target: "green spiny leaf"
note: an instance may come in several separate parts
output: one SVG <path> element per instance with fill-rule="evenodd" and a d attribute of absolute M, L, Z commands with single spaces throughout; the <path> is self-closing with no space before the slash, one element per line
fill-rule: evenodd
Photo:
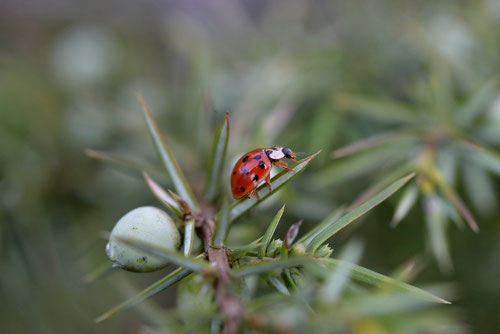
<path fill-rule="evenodd" d="M 496 208 L 498 201 L 494 188 L 494 184 L 490 174 L 486 171 L 472 164 L 465 164 L 462 168 L 464 184 L 469 199 L 473 205 L 479 212 L 489 213 L 493 212 Z"/>
<path fill-rule="evenodd" d="M 327 264 L 328 267 L 347 267 L 350 271 L 353 279 L 378 287 L 392 286 L 397 290 L 411 293 L 414 295 L 430 301 L 447 304 L 451 303 L 426 291 L 406 283 L 395 280 L 394 279 L 358 265 L 336 259 L 329 258 L 327 259 L 320 259 L 321 262 Z"/>
<path fill-rule="evenodd" d="M 311 261 L 311 257 L 294 257 L 292 258 L 283 259 L 277 260 L 265 261 L 261 261 L 257 263 L 246 265 L 232 271 L 233 276 L 237 278 L 241 278 L 245 276 L 266 273 L 287 268 L 294 267 L 302 265 L 307 261 Z"/>
<path fill-rule="evenodd" d="M 173 154 L 162 135 L 156 122 L 151 112 L 142 97 L 138 94 L 138 99 L 143 111 L 148 129 L 152 138 L 158 153 L 166 169 L 167 173 L 174 185 L 176 191 L 184 201 L 186 201 L 194 211 L 198 211 L 199 207 L 194 195 L 181 170 Z"/>
<path fill-rule="evenodd" d="M 199 272 L 210 268 L 210 266 L 207 262 L 194 258 L 185 256 L 179 253 L 168 250 L 162 247 L 145 242 L 132 238 L 117 237 L 116 239 L 124 243 L 145 251 L 153 255 L 163 258 L 168 261 L 175 264 L 186 268 L 196 272 Z"/>
<path fill-rule="evenodd" d="M 467 100 L 454 114 L 455 117 L 458 123 L 463 126 L 466 126 L 472 123 L 479 114 L 487 109 L 489 103 L 497 96 L 498 92 L 498 82 L 497 78 L 493 78 L 486 82 L 475 92 L 470 96 Z"/>
<path fill-rule="evenodd" d="M 195 232 L 195 223 L 194 219 L 190 219 L 185 222 L 184 229 L 184 235 L 183 252 L 184 256 L 189 256 L 191 255 L 194 244 Z"/>
<path fill-rule="evenodd" d="M 257 248 L 261 246 L 262 242 L 261 244 L 262 237 L 259 237 L 259 238 L 255 240 L 249 244 L 248 245 L 233 249 L 231 252 L 230 256 L 230 260 L 233 261 L 241 257 Z"/>
<path fill-rule="evenodd" d="M 223 172 L 226 153 L 229 135 L 229 126 L 228 113 L 226 113 L 224 120 L 217 132 L 214 141 L 206 175 L 205 188 L 205 196 L 208 201 L 213 201 L 218 193 L 220 185 L 221 173 Z"/>
<path fill-rule="evenodd" d="M 314 253 L 318 247 L 343 228 L 382 202 L 393 194 L 410 180 L 415 175 L 413 173 L 398 180 L 359 206 L 355 208 L 332 224 L 329 225 L 323 230 L 312 240 L 307 249 L 310 253 Z"/>
<path fill-rule="evenodd" d="M 353 270 L 353 266 L 338 266 L 331 269 L 325 282 L 321 288 L 319 295 L 320 299 L 326 302 L 334 302 L 340 297 L 341 293 L 350 280 L 351 272 Z M 342 251 L 340 256 L 342 261 L 353 264 L 358 262 L 362 256 L 363 246 L 359 241 L 351 241 Z"/>
<path fill-rule="evenodd" d="M 164 170 L 161 167 L 138 161 L 134 161 L 116 154 L 88 149 L 85 152 L 87 156 L 94 159 L 106 161 L 110 162 L 129 168 L 140 170 L 145 170 L 149 172 L 164 174 Z"/>
<path fill-rule="evenodd" d="M 98 317 L 95 321 L 100 322 L 105 320 L 117 314 L 122 311 L 134 306 L 148 298 L 153 296 L 179 281 L 190 274 L 191 270 L 180 268 L 176 269 L 163 278 L 154 283 L 145 289 L 135 296 L 121 303 L 105 313 Z"/>
<path fill-rule="evenodd" d="M 213 243 L 214 247 L 220 247 L 224 246 L 225 241 L 227 237 L 229 226 L 229 221 L 230 205 L 228 199 L 224 198 L 222 207 L 220 211 L 215 218 L 215 231 L 213 239 Z"/>
<path fill-rule="evenodd" d="M 178 202 L 174 199 L 157 183 L 144 171 L 143 175 L 147 184 L 151 191 L 157 199 L 171 211 L 181 218 L 184 216 L 182 209 Z"/>
<path fill-rule="evenodd" d="M 110 265 L 109 261 L 106 261 L 106 262 L 98 266 L 90 272 L 83 277 L 82 282 L 82 283 L 87 284 L 91 283 L 105 276 L 111 272 L 114 268 Z"/>
<path fill-rule="evenodd" d="M 424 208 L 427 227 L 429 235 L 431 249 L 437 261 L 442 272 L 449 273 L 452 269 L 452 262 L 449 250 L 448 240 L 447 240 L 445 231 L 446 227 L 446 222 L 444 210 L 440 201 L 432 195 L 424 196 Z"/>
<path fill-rule="evenodd" d="M 262 244 L 259 250 L 259 257 L 264 257 L 266 253 L 267 248 L 270 242 L 278 224 L 283 214 L 285 207 L 285 205 L 283 205 L 273 218 L 267 229 L 264 235 L 262 240 Z"/>
<path fill-rule="evenodd" d="M 395 132 L 390 132 L 378 134 L 367 138 L 364 138 L 351 144 L 349 144 L 343 147 L 339 148 L 332 152 L 332 158 L 336 159 L 351 155 L 358 152 L 395 141 L 400 140 L 411 135 L 410 131 L 399 131 Z"/>
<path fill-rule="evenodd" d="M 419 119 L 418 114 L 408 107 L 405 104 L 390 100 L 381 100 L 346 94 L 337 94 L 336 99 L 337 105 L 341 108 L 353 112 L 361 113 L 372 117 L 383 122 L 396 123 L 418 123 Z"/>
<path fill-rule="evenodd" d="M 297 287 L 294 280 L 292 278 L 290 273 L 290 269 L 286 268 L 282 271 L 281 275 L 286 286 L 288 290 L 293 292 L 297 291 Z"/>
<path fill-rule="evenodd" d="M 269 284 L 270 285 L 276 289 L 279 292 L 285 295 L 290 295 L 290 293 L 285 285 L 280 278 L 276 277 L 273 277 L 267 280 Z"/>
<path fill-rule="evenodd" d="M 340 207 L 336 209 L 321 222 L 299 239 L 295 244 L 303 244 L 306 248 L 313 239 L 327 227 L 332 224 L 336 222 L 341 216 L 344 213 L 345 209 L 344 207 Z"/>
<path fill-rule="evenodd" d="M 391 222 L 391 227 L 396 227 L 399 223 L 407 214 L 416 202 L 418 198 L 418 190 L 417 186 L 413 185 L 408 187 L 403 194 L 398 204 L 397 204 L 395 212 Z"/>
<path fill-rule="evenodd" d="M 439 188 L 444 195 L 449 201 L 457 209 L 473 231 L 477 233 L 479 232 L 479 228 L 475 220 L 470 211 L 450 185 L 445 181 L 443 177 L 439 177 L 435 180 Z"/>
<path fill-rule="evenodd" d="M 335 163 L 312 176 L 311 185 L 312 189 L 322 189 L 326 187 L 351 180 L 365 174 L 381 168 L 382 167 L 388 165 L 388 161 L 392 164 L 402 161 L 408 157 L 408 151 L 412 149 L 415 145 L 413 140 L 408 141 L 403 141 L 392 143 L 375 148 L 371 150 L 360 153 L 335 162 Z"/>
<path fill-rule="evenodd" d="M 495 174 L 500 175 L 500 155 L 496 152 L 486 148 L 482 147 L 475 147 L 466 142 L 462 141 L 460 144 L 460 148 L 464 151 L 465 158 L 470 159 L 478 165 L 486 169 Z"/>

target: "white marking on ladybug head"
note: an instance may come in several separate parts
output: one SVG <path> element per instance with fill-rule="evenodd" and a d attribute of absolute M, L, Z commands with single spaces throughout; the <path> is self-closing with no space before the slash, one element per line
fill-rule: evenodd
<path fill-rule="evenodd" d="M 280 160 L 286 157 L 285 156 L 285 155 L 282 150 L 283 150 L 283 147 L 273 147 L 273 148 L 266 150 L 266 153 L 271 160 Z"/>

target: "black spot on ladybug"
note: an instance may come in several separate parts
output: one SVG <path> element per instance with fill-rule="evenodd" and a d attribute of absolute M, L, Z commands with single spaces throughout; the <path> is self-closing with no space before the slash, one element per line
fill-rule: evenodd
<path fill-rule="evenodd" d="M 260 160 L 261 158 L 261 156 L 259 155 L 255 155 L 254 158 L 256 160 Z"/>
<path fill-rule="evenodd" d="M 243 193 L 246 189 L 245 187 L 241 187 L 240 189 Z"/>
<path fill-rule="evenodd" d="M 265 169 L 265 163 L 262 161 L 260 161 L 258 165 L 260 168 Z"/>
<path fill-rule="evenodd" d="M 242 172 L 244 175 L 248 175 L 249 173 L 249 171 L 245 169 L 243 169 Z"/>
<path fill-rule="evenodd" d="M 233 171 L 232 175 L 235 175 L 236 173 L 237 172 Z"/>
<path fill-rule="evenodd" d="M 252 179 L 254 180 L 252 181 L 258 181 L 259 179 L 258 175 L 254 175 Z"/>
<path fill-rule="evenodd" d="M 246 162 L 249 158 L 249 156 L 245 156 L 242 161 L 242 162 Z"/>

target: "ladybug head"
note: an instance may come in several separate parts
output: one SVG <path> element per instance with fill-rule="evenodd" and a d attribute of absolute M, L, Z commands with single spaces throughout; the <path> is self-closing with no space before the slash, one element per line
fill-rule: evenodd
<path fill-rule="evenodd" d="M 286 158 L 290 160 L 294 161 L 296 160 L 296 156 L 294 152 L 291 149 L 287 148 L 283 148 L 282 151 Z"/>

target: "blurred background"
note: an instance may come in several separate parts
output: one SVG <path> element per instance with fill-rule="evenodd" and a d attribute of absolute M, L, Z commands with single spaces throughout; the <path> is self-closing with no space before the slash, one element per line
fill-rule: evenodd
<path fill-rule="evenodd" d="M 451 1 L 343 1 L 185 0 L 103 1 L 47 0 L 43 2 L 0 0 L 0 321 L 3 333 L 137 333 L 152 315 L 175 304 L 176 289 L 169 289 L 143 305 L 100 324 L 94 324 L 94 318 L 163 275 L 162 273 L 138 274 L 117 271 L 93 282 L 90 274 L 109 264 L 104 254 L 105 234 L 123 214 L 140 205 L 158 205 L 138 171 L 90 159 L 84 152 L 89 148 L 112 152 L 137 162 L 150 164 L 155 177 L 165 185 L 169 183 L 154 167 L 159 165 L 135 97 L 138 91 L 145 97 L 190 182 L 200 191 L 213 134 L 227 110 L 231 117 L 228 170 L 240 155 L 255 147 L 281 145 L 309 154 L 323 150 L 308 170 L 245 223 L 235 226 L 229 241 L 238 246 L 258 234 L 283 202 L 287 202 L 286 224 L 302 219 L 311 227 L 342 203 L 349 203 L 388 170 L 416 151 L 403 149 L 377 151 L 350 164 L 331 157 L 332 150 L 382 132 L 398 130 L 407 119 L 394 106 L 404 104 L 415 116 L 410 120 L 432 133 L 453 127 L 449 115 L 472 98 L 478 114 L 459 132 L 472 142 L 487 146 L 490 153 L 500 152 L 500 91 L 496 82 L 500 67 L 500 0 Z M 385 274 L 416 256 L 423 269 L 413 283 L 452 283 L 452 305 L 446 321 L 455 323 L 459 333 L 495 333 L 500 331 L 499 305 L 500 295 L 500 209 L 498 200 L 500 160 L 476 160 L 477 165 L 467 166 L 450 154 L 454 172 L 444 173 L 479 222 L 480 234 L 450 223 L 446 231 L 448 254 L 436 254 L 436 239 L 429 241 L 425 207 L 417 204 L 396 228 L 389 227 L 398 196 L 380 206 L 354 228 L 339 234 L 332 243 L 334 249 L 340 248 L 351 237 L 364 241 L 365 252 L 360 264 Z M 386 333 L 366 329 L 355 333 Z"/>

